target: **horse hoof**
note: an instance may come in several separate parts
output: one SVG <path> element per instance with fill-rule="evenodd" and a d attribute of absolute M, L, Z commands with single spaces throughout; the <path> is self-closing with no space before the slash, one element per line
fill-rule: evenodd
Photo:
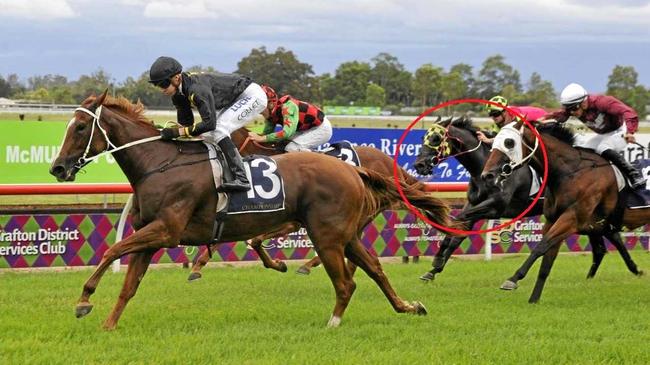
<path fill-rule="evenodd" d="M 300 266 L 296 271 L 297 274 L 305 275 L 309 275 L 310 273 L 310 269 L 304 266 Z"/>
<path fill-rule="evenodd" d="M 428 314 L 426 307 L 420 301 L 416 301 L 411 303 L 411 304 L 415 309 L 415 310 L 414 314 L 423 316 Z"/>
<path fill-rule="evenodd" d="M 330 328 L 334 328 L 339 327 L 341 322 L 341 318 L 336 316 L 332 316 L 328 322 L 327 327 Z"/>
<path fill-rule="evenodd" d="M 75 312 L 76 318 L 80 318 L 85 316 L 91 312 L 93 307 L 93 305 L 89 303 L 81 303 L 76 306 L 76 308 Z"/>
<path fill-rule="evenodd" d="M 506 280 L 500 287 L 500 289 L 505 290 L 513 290 L 518 288 L 518 284 L 510 280 Z"/>
<path fill-rule="evenodd" d="M 428 272 L 419 277 L 419 279 L 425 282 L 429 282 L 434 280 L 435 276 L 432 272 Z"/>
<path fill-rule="evenodd" d="M 288 270 L 286 263 L 282 261 L 278 261 L 276 262 L 278 266 L 278 271 L 281 272 L 286 273 Z"/>
<path fill-rule="evenodd" d="M 643 270 L 639 270 L 637 274 L 638 277 L 644 276 L 645 274 Z"/>
<path fill-rule="evenodd" d="M 194 281 L 200 279 L 202 276 L 203 275 L 199 272 L 193 272 L 189 275 L 188 280 L 189 282 Z"/>

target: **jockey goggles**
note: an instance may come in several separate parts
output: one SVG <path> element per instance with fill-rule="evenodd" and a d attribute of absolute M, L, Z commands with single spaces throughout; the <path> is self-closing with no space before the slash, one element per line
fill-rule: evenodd
<path fill-rule="evenodd" d="M 162 89 L 167 89 L 171 84 L 171 79 L 163 79 L 163 80 L 152 82 L 152 84 Z"/>

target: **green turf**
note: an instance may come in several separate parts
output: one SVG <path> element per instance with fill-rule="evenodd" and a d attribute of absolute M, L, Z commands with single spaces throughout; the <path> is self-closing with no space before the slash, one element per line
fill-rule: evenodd
<path fill-rule="evenodd" d="M 73 308 L 89 271 L 72 272 L 0 273 L 0 358 L 4 364 L 24 363 L 151 364 L 527 364 L 649 364 L 648 277 L 637 278 L 627 272 L 617 254 L 609 254 L 595 279 L 587 281 L 585 275 L 590 264 L 590 256 L 560 255 L 540 303 L 534 306 L 527 303 L 537 270 L 537 264 L 515 292 L 504 292 L 496 288 L 523 260 L 523 255 L 488 262 L 453 260 L 434 283 L 425 285 L 416 278 L 429 268 L 429 259 L 416 265 L 388 264 L 384 266 L 397 292 L 408 300 L 420 300 L 428 307 L 429 316 L 421 317 L 394 313 L 377 287 L 361 272 L 356 277 L 358 287 L 339 329 L 325 329 L 334 301 L 333 289 L 322 268 L 316 268 L 310 277 L 293 275 L 294 264 L 287 275 L 265 270 L 260 267 L 208 268 L 199 282 L 185 282 L 188 271 L 177 267 L 149 271 L 136 296 L 127 307 L 116 331 L 106 333 L 100 327 L 115 301 L 124 274 L 107 273 L 92 299 L 95 309 L 87 318 L 74 319 Z M 631 254 L 643 269 L 650 267 L 650 256 L 641 250 Z"/>

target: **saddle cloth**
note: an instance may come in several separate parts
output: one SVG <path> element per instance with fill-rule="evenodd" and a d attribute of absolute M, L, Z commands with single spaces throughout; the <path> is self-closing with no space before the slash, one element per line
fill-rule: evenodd
<path fill-rule="evenodd" d="M 352 145 L 349 141 L 343 140 L 330 144 L 330 146 L 319 151 L 320 152 L 325 154 L 339 159 L 351 165 L 356 167 L 361 166 L 361 162 L 358 155 L 356 151 Z"/>
<path fill-rule="evenodd" d="M 284 201 L 285 199 L 283 179 L 279 173 L 276 162 L 272 159 L 266 156 L 253 155 L 244 158 L 244 165 L 251 184 L 251 190 L 240 192 L 218 192 L 217 213 L 237 214 L 279 211 L 285 209 Z M 217 189 L 221 186 L 223 177 L 223 171 L 222 162 L 215 146 L 209 143 L 203 142 L 207 146 L 212 169 L 214 182 Z"/>

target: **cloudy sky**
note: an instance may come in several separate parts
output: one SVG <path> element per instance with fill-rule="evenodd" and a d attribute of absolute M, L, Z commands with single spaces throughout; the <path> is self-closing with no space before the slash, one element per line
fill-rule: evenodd
<path fill-rule="evenodd" d="M 270 52 L 281 46 L 293 51 L 301 61 L 313 65 L 315 73 L 333 72 L 340 63 L 353 60 L 368 61 L 381 51 L 395 55 L 412 72 L 425 62 L 445 67 L 462 62 L 478 68 L 486 57 L 499 53 L 521 73 L 524 83 L 535 70 L 559 89 L 569 82 L 579 82 L 591 91 L 605 91 L 608 74 L 615 65 L 632 65 L 639 73 L 641 83 L 650 86 L 650 0 L 333 0 L 329 1 L 273 0 L 182 0 L 0 0 L 0 75 L 16 73 L 23 78 L 34 75 L 61 74 L 73 79 L 102 67 L 118 81 L 142 74 L 159 54 L 173 56 L 186 65 L 212 66 L 223 72 L 233 72 L 237 67 L 237 62 L 254 48 L 265 45 Z"/>

